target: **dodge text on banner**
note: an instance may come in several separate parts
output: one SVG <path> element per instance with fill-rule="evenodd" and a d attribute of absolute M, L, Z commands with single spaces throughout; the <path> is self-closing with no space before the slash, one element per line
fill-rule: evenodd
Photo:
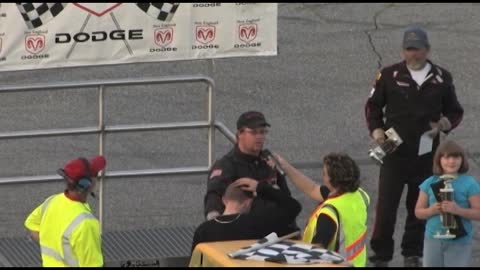
<path fill-rule="evenodd" d="M 183 60 L 250 56 L 268 56 L 277 54 L 277 3 L 272 3 L 0 3 L 0 71 L 20 70 L 76 66 Z"/>

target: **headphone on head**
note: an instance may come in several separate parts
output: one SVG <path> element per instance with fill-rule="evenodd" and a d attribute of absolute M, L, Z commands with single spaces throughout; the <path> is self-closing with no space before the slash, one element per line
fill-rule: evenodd
<path fill-rule="evenodd" d="M 90 167 L 90 163 L 84 158 L 78 158 L 84 163 L 86 171 L 85 172 L 85 176 L 78 180 L 77 184 L 76 184 L 75 188 L 80 191 L 83 192 L 87 191 L 90 186 L 92 185 L 92 181 L 90 177 L 91 172 Z"/>
<path fill-rule="evenodd" d="M 84 164 L 85 172 L 85 176 L 84 176 L 77 181 L 75 181 L 67 176 L 64 171 L 63 169 L 59 169 L 58 172 L 67 182 L 69 186 L 73 186 L 74 189 L 79 191 L 81 192 L 85 192 L 90 188 L 92 184 L 92 180 L 90 174 L 91 170 L 90 169 L 90 164 L 87 159 L 81 157 L 77 159 L 81 160 Z"/>

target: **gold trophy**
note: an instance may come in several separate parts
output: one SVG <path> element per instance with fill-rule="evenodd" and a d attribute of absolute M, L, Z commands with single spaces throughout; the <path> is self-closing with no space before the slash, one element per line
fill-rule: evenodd
<path fill-rule="evenodd" d="M 388 154 L 396 150 L 396 149 L 403 141 L 400 137 L 396 132 L 394 128 L 393 127 L 385 131 L 385 134 L 387 138 L 383 144 L 379 145 L 378 145 L 372 149 L 369 150 L 368 154 L 370 158 L 381 164 L 383 164 L 383 158 Z"/>
<path fill-rule="evenodd" d="M 445 230 L 444 234 L 441 234 L 438 230 L 434 237 L 434 238 L 441 239 L 451 239 L 457 236 L 449 231 L 458 227 L 457 226 L 454 215 L 450 213 L 446 213 L 442 212 L 440 218 L 442 225 Z M 454 190 L 452 185 L 452 181 L 456 178 L 457 175 L 445 174 L 440 176 L 440 179 L 443 180 L 444 187 L 440 189 L 440 194 L 441 201 L 453 201 Z"/>

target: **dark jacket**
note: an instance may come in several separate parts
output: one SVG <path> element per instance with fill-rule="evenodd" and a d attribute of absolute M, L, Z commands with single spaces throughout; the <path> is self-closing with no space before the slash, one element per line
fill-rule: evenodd
<path fill-rule="evenodd" d="M 417 156 L 421 134 L 431 129 L 429 122 L 436 122 L 443 116 L 447 117 L 452 125 L 452 129 L 458 126 L 462 119 L 464 111 L 457 98 L 451 74 L 446 70 L 430 62 L 431 68 L 426 81 L 420 86 L 413 80 L 407 68 L 405 61 L 381 69 L 365 107 L 365 115 L 370 133 L 377 128 L 382 128 L 386 130 L 393 126 L 404 142 L 393 154 L 403 156 Z M 434 150 L 438 144 L 438 135 L 434 142 Z"/>
<path fill-rule="evenodd" d="M 220 241 L 242 240 L 253 239 L 260 239 L 275 231 L 279 237 L 284 235 L 285 230 L 295 219 L 301 211 L 301 205 L 296 200 L 286 193 L 276 189 L 266 182 L 262 180 L 257 187 L 257 195 L 258 197 L 272 202 L 276 206 L 270 209 L 258 207 L 245 214 L 222 215 L 213 220 L 207 221 L 201 224 L 196 230 L 194 234 L 192 246 L 192 251 L 198 243 Z"/>
<path fill-rule="evenodd" d="M 269 166 L 263 158 L 242 153 L 239 149 L 237 144 L 232 150 L 220 159 L 215 162 L 208 175 L 207 190 L 204 200 L 204 212 L 205 216 L 211 211 L 216 210 L 221 214 L 224 210 L 224 206 L 221 198 L 229 184 L 240 178 L 246 177 L 254 179 L 261 182 L 265 181 L 271 184 L 277 184 L 281 191 L 285 192 L 288 196 L 291 194 L 287 184 L 286 179 Z M 273 204 L 261 198 L 256 198 L 253 203 L 252 208 L 261 207 L 267 207 Z"/>

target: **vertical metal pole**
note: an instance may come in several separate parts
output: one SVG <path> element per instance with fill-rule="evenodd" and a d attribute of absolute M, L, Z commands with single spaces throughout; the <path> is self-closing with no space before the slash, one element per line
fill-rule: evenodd
<path fill-rule="evenodd" d="M 105 134 L 104 129 L 104 87 L 103 85 L 99 85 L 99 101 L 98 99 L 99 107 L 99 113 L 98 117 L 99 123 L 99 130 L 100 130 L 98 139 L 99 151 L 99 155 L 104 155 L 104 138 Z M 104 173 L 103 171 L 101 175 L 99 178 L 99 193 L 98 197 L 99 201 L 99 210 L 100 232 L 104 231 L 103 230 L 103 187 L 104 177 Z"/>
<path fill-rule="evenodd" d="M 208 64 L 209 62 L 208 68 L 209 66 L 209 71 L 210 77 L 215 78 L 216 66 L 213 58 L 211 59 L 209 59 Z"/>
<path fill-rule="evenodd" d="M 208 87 L 208 120 L 209 124 L 208 133 L 208 165 L 209 169 L 211 167 L 213 163 L 214 147 L 214 139 L 215 133 L 214 118 L 212 110 L 213 106 L 213 86 L 209 84 Z"/>
<path fill-rule="evenodd" d="M 213 87 L 215 86 L 209 84 L 208 87 L 208 120 L 209 124 L 208 133 L 208 166 L 209 168 L 213 165 L 214 151 L 215 136 L 214 115 L 214 91 Z M 214 78 L 215 72 L 215 64 L 214 59 L 209 59 L 209 66 L 211 77 Z"/>

